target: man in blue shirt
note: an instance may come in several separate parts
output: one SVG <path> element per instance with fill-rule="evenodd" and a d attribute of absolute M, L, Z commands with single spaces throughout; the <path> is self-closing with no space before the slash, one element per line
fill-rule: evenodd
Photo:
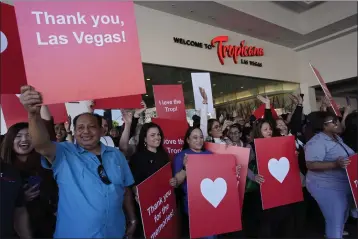
<path fill-rule="evenodd" d="M 78 116 L 74 119 L 74 136 L 76 140 L 76 145 L 68 142 L 56 143 L 52 142 L 40 116 L 40 105 L 42 101 L 41 95 L 30 86 L 23 86 L 21 90 L 21 101 L 29 115 L 29 130 L 35 150 L 45 157 L 42 162 L 43 166 L 52 169 L 59 188 L 59 200 L 55 238 L 118 238 L 131 237 L 136 228 L 136 221 L 132 193 L 129 188 L 134 182 L 133 178 L 124 155 L 118 149 L 103 145 L 100 141 L 102 130 L 100 117 L 91 113 L 85 113 Z M 123 207 L 125 209 L 128 219 L 126 222 Z"/>

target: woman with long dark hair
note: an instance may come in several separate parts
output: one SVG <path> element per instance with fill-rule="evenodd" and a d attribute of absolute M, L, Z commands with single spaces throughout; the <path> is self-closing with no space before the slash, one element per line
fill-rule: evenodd
<path fill-rule="evenodd" d="M 6 164 L 12 165 L 20 172 L 22 180 L 25 184 L 25 198 L 27 202 L 26 206 L 29 213 L 32 233 L 35 238 L 52 237 L 54 232 L 56 219 L 55 214 L 57 209 L 58 191 L 56 182 L 54 181 L 52 172 L 43 168 L 40 160 L 41 156 L 35 151 L 29 134 L 28 123 L 17 123 L 9 128 L 5 136 L 1 146 L 1 157 Z M 53 122 L 47 122 L 47 128 L 51 131 L 53 131 Z"/>
<path fill-rule="evenodd" d="M 164 136 L 162 130 L 158 124 L 152 123 L 147 123 L 142 126 L 140 133 L 136 152 L 132 157 L 130 161 L 130 166 L 135 182 L 133 189 L 133 191 L 136 196 L 137 201 L 137 191 L 136 186 L 145 180 L 156 172 L 164 166 L 169 162 L 169 157 L 163 146 Z M 134 235 L 136 237 L 142 238 L 144 233 L 143 234 L 142 225 L 138 225 L 136 231 Z M 140 218 L 140 210 L 137 204 L 136 211 L 137 217 Z M 173 187 L 176 184 L 174 179 L 170 182 Z"/>

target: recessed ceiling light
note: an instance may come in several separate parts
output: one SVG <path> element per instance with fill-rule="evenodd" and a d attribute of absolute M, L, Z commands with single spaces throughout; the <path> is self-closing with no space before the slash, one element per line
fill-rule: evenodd
<path fill-rule="evenodd" d="M 245 87 L 241 86 L 241 90 L 242 89 Z"/>
<path fill-rule="evenodd" d="M 149 81 L 152 79 L 148 78 L 145 80 Z"/>

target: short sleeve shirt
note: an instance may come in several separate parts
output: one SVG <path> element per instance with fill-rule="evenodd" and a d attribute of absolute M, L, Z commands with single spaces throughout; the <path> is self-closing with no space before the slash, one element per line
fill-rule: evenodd
<path fill-rule="evenodd" d="M 337 142 L 325 134 L 323 133 L 318 133 L 313 137 L 309 140 L 305 146 L 305 156 L 306 162 L 331 162 L 335 161 L 340 157 L 347 158 L 355 153 L 353 150 L 347 146 L 339 136 L 337 136 Z M 343 185 L 345 186 L 348 185 L 348 178 L 346 173 L 344 169 L 330 169 L 332 170 L 318 171 L 308 171 L 307 176 L 307 183 L 310 181 L 315 181 L 322 185 L 331 186 L 335 186 L 339 187 Z"/>
<path fill-rule="evenodd" d="M 54 237 L 57 238 L 123 238 L 125 233 L 125 217 L 123 211 L 123 203 L 125 188 L 133 184 L 134 181 L 127 162 L 124 156 L 118 149 L 101 144 L 101 153 L 102 163 L 109 178 L 112 183 L 107 185 L 102 182 L 97 171 L 100 164 L 99 160 L 96 155 L 85 150 L 78 145 L 66 142 L 56 143 L 56 156 L 51 168 L 59 187 L 59 198 L 56 229 Z M 49 166 L 46 160 L 42 158 L 42 164 L 46 169 Z"/>

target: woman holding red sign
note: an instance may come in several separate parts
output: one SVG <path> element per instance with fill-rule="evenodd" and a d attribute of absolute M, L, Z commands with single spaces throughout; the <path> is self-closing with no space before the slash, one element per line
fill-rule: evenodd
<path fill-rule="evenodd" d="M 204 145 L 204 137 L 202 131 L 198 128 L 190 127 L 187 131 L 184 140 L 183 148 L 181 152 L 175 156 L 174 161 L 173 168 L 173 172 L 175 176 L 176 183 L 175 187 L 181 186 L 182 195 L 181 200 L 182 212 L 183 210 L 184 214 L 183 224 L 184 226 L 189 224 L 188 217 L 188 204 L 187 191 L 186 172 L 187 154 L 213 154 L 209 151 L 205 150 Z M 217 238 L 214 236 L 209 236 L 208 238 Z M 187 230 L 185 230 L 185 234 L 187 234 Z M 187 235 L 181 235 L 184 236 L 189 236 Z"/>
<path fill-rule="evenodd" d="M 162 130 L 159 125 L 152 123 L 147 123 L 142 126 L 139 136 L 139 139 L 136 152 L 131 158 L 130 162 L 130 166 L 135 182 L 135 186 L 141 183 L 152 175 L 169 162 L 169 157 L 163 146 L 164 137 Z M 135 234 L 134 233 L 134 237 L 142 237 L 144 233 L 143 233 L 141 224 L 139 225 Z M 140 218 L 140 210 L 137 205 L 136 210 L 137 218 Z M 137 201 L 137 190 L 134 185 L 133 190 Z M 172 182 L 173 186 L 177 183 Z"/>
<path fill-rule="evenodd" d="M 326 222 L 325 231 L 327 238 L 342 238 L 345 223 L 348 218 L 352 196 L 348 178 L 345 169 L 351 162 L 347 159 L 355 153 L 350 147 L 346 145 L 338 135 L 341 131 L 339 119 L 333 114 L 328 112 L 318 112 L 316 120 L 312 123 L 314 131 L 318 133 L 308 141 L 305 148 L 305 157 L 308 170 L 306 178 L 306 186 L 308 190 L 317 202 L 322 212 Z"/>

